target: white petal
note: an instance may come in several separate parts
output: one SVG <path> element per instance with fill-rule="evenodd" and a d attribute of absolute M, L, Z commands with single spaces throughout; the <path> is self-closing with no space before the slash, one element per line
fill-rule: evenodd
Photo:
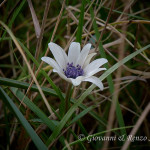
<path fill-rule="evenodd" d="M 51 51 L 57 62 L 62 69 L 65 69 L 66 67 L 66 63 L 67 65 L 68 60 L 67 56 L 65 52 L 61 47 L 54 43 L 50 42 L 48 45 Z"/>
<path fill-rule="evenodd" d="M 74 86 L 78 86 L 84 79 L 86 77 L 82 76 L 78 76 L 80 77 L 75 78 L 77 79 L 69 78 Z"/>
<path fill-rule="evenodd" d="M 91 47 L 91 44 L 89 43 L 85 45 L 82 50 L 79 57 L 77 62 L 76 65 L 78 64 L 82 67 L 87 57 Z"/>
<path fill-rule="evenodd" d="M 54 69 L 53 68 L 53 72 L 55 72 L 59 74 L 59 76 L 68 82 L 71 82 L 70 78 L 67 78 L 63 73 L 58 71 Z"/>
<path fill-rule="evenodd" d="M 103 58 L 99 58 L 101 59 L 97 59 L 92 62 L 84 68 L 84 73 L 87 74 L 89 73 L 87 72 L 90 72 L 96 69 L 97 69 L 104 64 L 108 62 L 107 59 Z"/>
<path fill-rule="evenodd" d="M 80 43 L 76 42 L 72 42 L 69 48 L 68 55 L 68 59 L 69 63 L 72 63 L 72 61 L 74 65 L 75 65 L 78 58 L 79 58 L 80 52 Z"/>
<path fill-rule="evenodd" d="M 62 70 L 58 64 L 57 65 L 56 61 L 49 57 L 42 57 L 41 60 L 47 63 L 54 68 L 54 69 L 59 71 L 62 72 Z"/>
<path fill-rule="evenodd" d="M 106 68 L 97 68 L 99 69 L 92 70 L 88 72 L 86 72 L 88 73 L 84 75 L 87 77 L 89 77 L 103 70 L 106 70 Z"/>
<path fill-rule="evenodd" d="M 88 55 L 84 63 L 83 68 L 85 68 L 90 62 L 93 56 L 97 54 L 96 53 L 92 53 Z"/>
<path fill-rule="evenodd" d="M 96 76 L 91 76 L 91 77 L 84 79 L 84 81 L 88 81 L 94 84 L 100 88 L 100 90 L 103 90 L 104 88 L 102 83 L 99 78 L 95 77 Z"/>

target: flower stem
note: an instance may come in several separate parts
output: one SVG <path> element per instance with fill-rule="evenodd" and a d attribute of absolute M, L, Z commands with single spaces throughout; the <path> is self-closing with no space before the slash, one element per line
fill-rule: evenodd
<path fill-rule="evenodd" d="M 67 91 L 65 99 L 65 114 L 67 112 L 70 106 L 70 100 L 72 93 L 73 89 L 72 91 L 72 84 L 69 83 L 67 89 Z"/>

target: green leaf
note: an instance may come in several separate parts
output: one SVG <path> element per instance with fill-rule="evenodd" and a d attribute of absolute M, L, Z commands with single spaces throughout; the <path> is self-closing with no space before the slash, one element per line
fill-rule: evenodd
<path fill-rule="evenodd" d="M 9 105 L 9 106 L 12 110 L 18 119 L 24 127 L 29 135 L 33 141 L 38 150 L 48 150 L 48 148 L 46 146 L 39 137 L 28 122 L 24 117 L 22 114 L 10 98 L 0 86 L 0 96 L 5 104 L 8 105 Z"/>
<path fill-rule="evenodd" d="M 29 87 L 29 83 L 24 82 L 16 80 L 6 78 L 0 77 L 0 85 L 4 85 L 9 86 L 20 88 L 27 89 Z M 50 95 L 57 96 L 56 92 L 52 89 L 43 87 L 41 87 L 43 92 L 46 94 Z M 31 88 L 32 91 L 38 92 L 38 89 L 36 85 L 34 83 Z"/>
<path fill-rule="evenodd" d="M 21 100 L 24 99 L 23 102 L 24 103 L 39 117 L 43 122 L 45 124 L 53 131 L 55 127 L 55 123 L 54 125 L 53 123 L 40 109 L 30 100 L 29 99 L 29 98 L 24 95 L 21 91 L 16 88 L 10 88 L 15 95 Z"/>
<path fill-rule="evenodd" d="M 20 88 L 27 89 L 29 87 L 29 83 L 27 83 L 11 79 L 0 77 L 0 85 L 10 86 Z M 94 118 L 101 124 L 104 126 L 106 126 L 106 120 L 103 119 L 105 118 L 101 118 L 96 112 L 92 111 L 90 111 L 89 114 Z M 52 89 L 44 87 L 41 87 L 42 91 L 46 94 L 51 95 L 58 97 L 56 92 Z M 37 87 L 34 83 L 31 87 L 31 91 L 39 92 Z M 84 110 L 88 108 L 88 107 L 82 104 L 80 104 L 79 107 Z M 73 104 L 76 103 L 76 100 L 72 99 L 71 100 L 71 101 Z M 64 98 L 65 96 L 65 94 L 61 94 L 63 95 Z"/>
<path fill-rule="evenodd" d="M 95 107 L 93 106 L 91 106 L 87 108 L 80 113 L 75 117 L 74 116 L 73 120 L 69 123 L 72 124 L 78 120 L 82 117 L 84 116 Z"/>

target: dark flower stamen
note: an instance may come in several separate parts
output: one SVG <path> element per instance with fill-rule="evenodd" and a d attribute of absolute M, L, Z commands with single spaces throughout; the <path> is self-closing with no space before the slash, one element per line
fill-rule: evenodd
<path fill-rule="evenodd" d="M 82 76 L 84 73 L 84 72 L 80 65 L 77 65 L 76 67 L 72 64 L 74 63 L 69 63 L 71 64 L 67 63 L 67 66 L 65 71 L 63 68 L 64 74 L 65 74 L 67 78 L 73 78 L 74 79 L 78 77 L 78 76 Z"/>

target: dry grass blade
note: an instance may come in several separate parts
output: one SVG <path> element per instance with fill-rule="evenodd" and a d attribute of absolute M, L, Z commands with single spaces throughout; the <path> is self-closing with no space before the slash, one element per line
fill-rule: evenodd
<path fill-rule="evenodd" d="M 98 47 L 100 42 L 102 39 L 104 33 L 106 29 L 108 23 L 111 15 L 112 13 L 112 11 L 115 5 L 116 1 L 117 0 L 113 0 L 109 13 L 107 19 L 103 30 L 102 31 L 96 46 L 95 48 L 95 52 L 96 51 Z"/>
<path fill-rule="evenodd" d="M 115 93 L 112 98 L 112 102 L 109 114 L 108 123 L 107 130 L 109 130 L 113 127 L 113 123 L 115 118 L 115 113 L 117 101 L 119 97 L 120 81 L 121 80 L 117 80 L 116 82 L 117 86 L 115 86 L 114 91 Z M 123 39 L 126 39 L 122 36 L 121 38 L 122 42 L 119 47 L 119 51 L 120 49 L 118 56 L 119 54 L 119 60 L 122 60 L 124 56 L 125 46 L 125 40 Z M 122 67 L 118 68 L 116 76 L 116 80 L 117 79 L 121 78 L 122 72 Z M 109 142 L 107 141 L 104 142 L 104 147 L 102 148 L 107 149 L 108 147 Z M 112 132 L 109 132 L 104 135 L 109 137 L 111 133 Z M 125 31 L 127 27 L 128 26 L 123 26 L 122 29 L 123 30 Z"/>
<path fill-rule="evenodd" d="M 150 72 L 146 72 L 138 70 L 132 69 L 126 66 L 127 65 L 122 65 L 126 70 L 132 73 L 137 74 L 141 76 L 143 75 L 145 79 L 146 78 L 150 78 Z M 105 51 L 115 60 L 118 62 L 119 60 L 111 53 L 110 53 L 108 49 L 104 46 Z"/>
<path fill-rule="evenodd" d="M 37 86 L 42 97 L 44 101 L 46 106 L 47 106 L 47 108 L 52 115 L 53 111 L 52 111 L 48 102 L 43 92 L 42 91 L 40 86 L 31 68 L 30 64 L 29 64 L 27 59 L 21 47 L 13 34 L 10 30 L 4 23 L 0 21 L 0 23 L 7 31 L 11 37 L 15 44 L 22 56 L 24 60 L 25 61 L 29 71 L 30 72 L 33 79 Z"/>
<path fill-rule="evenodd" d="M 51 42 L 52 42 L 57 29 L 58 25 L 60 21 L 61 16 L 65 5 L 65 0 L 64 0 L 62 6 L 60 13 L 59 13 L 57 21 L 52 35 Z M 37 76 L 43 64 L 43 63 L 42 61 L 35 75 L 36 76 Z M 33 80 L 32 80 L 30 85 L 28 89 L 27 90 L 26 94 L 28 94 L 29 90 L 30 92 L 31 87 L 34 82 Z M 47 50 L 45 54 L 46 57 L 49 51 L 49 48 L 47 48 Z"/>
<path fill-rule="evenodd" d="M 56 25 L 53 32 L 51 40 L 51 43 L 53 41 L 56 31 L 58 27 L 58 25 L 60 21 L 62 14 L 65 4 L 65 1 L 67 0 L 64 0 L 62 4 L 62 6 L 59 14 L 57 20 Z M 48 48 L 45 55 L 47 56 L 48 52 Z"/>
<path fill-rule="evenodd" d="M 39 38 L 37 42 L 37 43 L 36 49 L 35 58 L 38 58 L 40 52 L 42 40 L 44 32 L 44 30 L 46 22 L 49 9 L 51 1 L 52 0 L 47 0 L 46 3 L 45 11 L 44 12 L 44 16 L 42 22 L 41 30 Z"/>
<path fill-rule="evenodd" d="M 40 36 L 41 30 L 38 19 L 37 18 L 35 11 L 32 4 L 31 0 L 27 0 L 28 2 L 29 7 L 31 12 L 32 17 L 35 29 L 36 37 L 39 38 Z"/>
<path fill-rule="evenodd" d="M 143 112 L 139 118 L 137 122 L 132 130 L 129 135 L 130 135 L 134 136 L 138 130 L 140 126 L 148 114 L 150 110 L 150 102 L 146 107 Z M 131 142 L 131 140 L 126 140 L 126 141 L 121 150 L 127 150 L 127 149 Z"/>
<path fill-rule="evenodd" d="M 2 0 L 4 1 L 0 3 L 0 7 L 2 7 L 4 5 L 7 0 Z"/>

